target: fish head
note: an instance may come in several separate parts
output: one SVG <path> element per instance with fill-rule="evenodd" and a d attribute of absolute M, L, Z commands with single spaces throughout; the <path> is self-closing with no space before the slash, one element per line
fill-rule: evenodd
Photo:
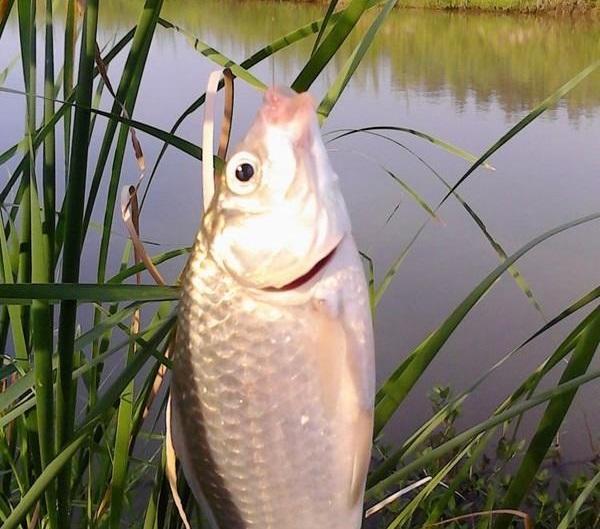
<path fill-rule="evenodd" d="M 317 121 L 314 101 L 308 93 L 298 94 L 287 89 L 271 88 L 266 93 L 263 104 L 250 128 L 227 162 L 224 170 L 216 181 L 214 197 L 205 215 L 204 230 L 212 257 L 241 284 L 256 288 L 282 288 L 306 274 L 318 263 L 333 252 L 350 228 L 349 219 L 336 174 L 330 164 Z"/>

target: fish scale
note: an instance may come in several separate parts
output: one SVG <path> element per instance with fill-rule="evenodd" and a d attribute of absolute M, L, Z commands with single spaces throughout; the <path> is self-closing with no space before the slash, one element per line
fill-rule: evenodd
<path fill-rule="evenodd" d="M 340 522 L 332 508 L 331 490 L 335 490 L 336 484 L 327 461 L 335 439 L 322 408 L 316 363 L 307 363 L 306 339 L 311 327 L 311 306 L 265 307 L 229 278 L 203 252 L 194 252 L 184 281 L 179 320 L 178 342 L 174 362 L 173 396 L 179 410 L 185 410 L 179 419 L 185 431 L 203 430 L 203 434 L 186 439 L 186 447 L 199 471 L 197 478 L 222 527 L 232 529 L 239 527 L 286 528 L 337 527 Z M 294 343 L 282 355 L 281 342 Z"/>

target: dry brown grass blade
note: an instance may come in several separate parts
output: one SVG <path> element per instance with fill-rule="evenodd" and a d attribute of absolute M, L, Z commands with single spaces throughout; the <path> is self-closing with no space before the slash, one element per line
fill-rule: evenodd
<path fill-rule="evenodd" d="M 102 516 L 107 510 L 110 504 L 111 493 L 112 491 L 110 486 L 108 486 L 104 495 L 99 505 L 95 515 L 94 520 L 97 524 L 99 522 Z"/>
<path fill-rule="evenodd" d="M 464 515 L 458 516 L 435 523 L 422 526 L 422 529 L 426 529 L 443 526 L 453 522 L 487 516 L 492 516 L 495 514 L 506 514 L 515 516 L 523 519 L 524 529 L 534 529 L 533 522 L 529 514 L 522 511 L 509 509 L 496 509 L 498 510 L 481 511 Z"/>
<path fill-rule="evenodd" d="M 0 0 L 0 20 L 3 20 L 7 15 L 9 4 L 8 0 Z"/>
<path fill-rule="evenodd" d="M 121 108 L 122 113 L 125 118 L 131 119 L 131 117 L 127 111 L 123 103 L 117 99 L 116 93 L 110 80 L 108 73 L 106 64 L 102 58 L 100 48 L 96 42 L 95 61 L 100 75 L 107 89 L 115 101 Z M 129 131 L 134 152 L 140 173 L 139 179 L 142 179 L 145 168 L 145 160 L 141 144 L 133 127 Z"/>
<path fill-rule="evenodd" d="M 40 502 L 38 501 L 34 510 L 32 517 L 27 526 L 28 529 L 33 529 L 37 526 L 38 526 L 40 519 Z"/>
<path fill-rule="evenodd" d="M 167 366 L 164 364 L 160 364 L 157 374 L 153 382 L 153 385 L 146 402 L 142 416 L 143 421 L 148 415 L 153 403 L 155 400 L 163 384 L 167 371 Z M 165 357 L 170 359 L 172 356 L 172 351 L 175 343 L 176 331 L 172 335 L 170 342 L 165 352 Z"/>
<path fill-rule="evenodd" d="M 166 415 L 166 473 L 173 499 L 184 525 L 186 529 L 191 529 L 191 527 L 184 509 L 179 495 L 177 489 L 176 460 L 176 456 L 172 438 L 171 396 L 169 396 L 167 404 Z"/>
<path fill-rule="evenodd" d="M 76 0 L 76 9 L 77 15 L 78 17 L 82 17 L 84 15 L 86 3 L 86 0 Z"/>
<path fill-rule="evenodd" d="M 139 204 L 137 198 L 137 193 L 135 187 L 132 186 L 129 188 L 130 196 L 132 223 L 137 239 L 140 240 L 140 244 L 147 259 L 149 260 L 142 243 L 140 239 L 139 208 Z M 139 334 L 140 328 L 140 310 L 139 308 L 133 312 L 130 328 L 131 336 L 135 337 Z M 134 244 L 134 261 L 136 265 L 143 261 L 143 255 L 141 255 L 137 247 Z M 141 285 L 141 274 L 139 271 L 136 275 L 136 284 Z M 135 342 L 133 346 L 135 352 Z"/>
<path fill-rule="evenodd" d="M 123 221 L 125 224 L 134 248 L 135 255 L 143 262 L 150 274 L 157 284 L 161 285 L 165 285 L 165 281 L 148 254 L 139 236 L 138 231 L 133 221 L 133 210 L 132 205 L 134 201 L 137 205 L 137 191 L 139 186 L 134 186 L 130 185 L 122 190 L 121 201 L 121 212 Z M 139 208 L 136 216 L 139 216 Z"/>
<path fill-rule="evenodd" d="M 219 143 L 218 153 L 218 157 L 225 161 L 227 155 L 230 139 L 233 116 L 234 102 L 234 75 L 228 67 L 223 71 L 223 75 L 225 86 L 225 94 L 224 115 Z"/>

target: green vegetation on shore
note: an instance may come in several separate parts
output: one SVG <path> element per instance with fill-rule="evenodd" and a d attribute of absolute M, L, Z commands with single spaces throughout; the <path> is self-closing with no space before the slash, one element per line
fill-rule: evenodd
<path fill-rule="evenodd" d="M 404 0 L 398 2 L 397 7 L 435 9 L 476 10 L 525 13 L 544 13 L 548 12 L 560 14 L 572 14 L 596 12 L 600 12 L 600 0 Z M 328 0 L 292 0 L 295 1 L 326 4 Z M 342 4 L 348 3 L 348 0 L 344 0 Z"/>
<path fill-rule="evenodd" d="M 433 8 L 440 9 L 474 9 L 500 11 L 509 11 L 533 13 L 536 12 L 548 12 L 569 13 L 589 11 L 600 8 L 600 2 L 597 0 L 405 0 L 402 4 L 407 7 Z"/>

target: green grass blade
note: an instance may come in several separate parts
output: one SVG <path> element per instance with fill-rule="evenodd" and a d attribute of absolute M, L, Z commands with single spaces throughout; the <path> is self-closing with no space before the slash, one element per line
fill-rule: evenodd
<path fill-rule="evenodd" d="M 48 302 L 41 300 L 33 300 L 31 310 L 32 345 L 35 377 L 36 399 L 37 430 L 40 454 L 40 461 L 42 471 L 54 457 L 55 449 L 54 440 L 53 369 L 52 365 L 53 343 L 53 314 Z M 47 253 L 48 248 L 44 236 L 40 214 L 40 208 L 35 184 L 33 179 L 30 188 L 31 235 L 32 283 L 48 283 L 50 279 L 49 257 Z M 54 482 L 46 490 L 46 511 L 48 515 L 51 527 L 57 528 Z"/>
<path fill-rule="evenodd" d="M 507 257 L 507 253 L 497 239 L 491 234 L 486 225 L 470 204 L 457 192 L 453 192 L 454 196 L 459 203 L 465 210 L 474 222 L 498 256 L 502 263 Z M 447 189 L 451 190 L 452 186 L 428 163 L 420 156 L 411 149 L 406 146 L 395 139 L 383 134 L 372 131 L 362 131 L 365 133 L 385 140 L 394 144 L 407 152 L 414 157 Z M 516 284 L 525 295 L 534 308 L 538 311 L 543 320 L 547 319 L 540 304 L 528 282 L 517 267 L 513 265 L 508 270 Z"/>
<path fill-rule="evenodd" d="M 127 117 L 132 115 L 141 79 L 163 1 L 159 0 L 146 0 L 133 36 L 132 42 L 115 95 L 110 114 L 114 116 L 122 116 L 123 112 L 123 105 L 127 111 Z M 115 137 L 118 124 L 118 120 L 113 118 L 107 123 L 91 182 L 90 189 L 84 215 L 84 237 L 87 232 L 95 202 L 110 151 Z M 108 206 L 104 211 L 108 213 Z M 114 174 L 112 179 L 114 184 Z"/>
<path fill-rule="evenodd" d="M 33 142 L 34 150 L 36 150 L 50 131 L 54 129 L 59 120 L 66 116 L 67 112 L 71 110 L 76 95 L 73 92 L 64 102 L 54 98 L 54 103 L 61 103 L 61 105 L 53 116 L 49 123 L 38 129 L 34 135 Z M 17 166 L 9 180 L 0 192 L 0 202 L 5 201 L 15 183 L 22 173 L 26 158 L 24 158 Z M 28 153 L 28 148 L 29 142 L 25 136 L 19 143 L 9 148 L 0 155 L 0 166 L 10 159 L 16 154 L 22 150 Z M 105 64 L 109 64 L 126 46 L 133 36 L 134 30 L 130 30 L 107 54 L 104 60 Z M 14 91 L 8 92 L 22 95 L 26 95 L 26 92 Z M 98 76 L 98 71 L 94 70 L 94 77 Z"/>
<path fill-rule="evenodd" d="M 147 0 L 137 27 L 140 34 L 137 38 L 141 40 L 141 44 L 135 55 L 131 60 L 132 70 L 126 79 L 128 90 L 123 105 L 128 116 L 132 114 L 141 82 L 142 75 L 162 5 L 162 0 Z M 113 219 L 119 187 L 121 180 L 121 173 L 123 161 L 128 142 L 129 127 L 121 126 L 118 136 L 111 172 L 111 176 L 108 186 L 108 194 L 104 211 L 103 229 L 98 260 L 97 273 L 97 279 L 100 284 L 105 281 L 108 255 Z M 84 219 L 84 228 L 87 229 L 93 208 L 95 197 L 100 181 L 96 179 L 92 184 Z M 94 175 L 95 178 L 98 174 L 102 175 L 103 171 Z M 136 36 L 134 36 L 134 44 L 136 41 Z"/>
<path fill-rule="evenodd" d="M 76 283 L 79 279 L 82 239 L 82 226 L 88 157 L 88 138 L 91 115 L 89 109 L 91 105 L 94 62 L 98 16 L 98 0 L 88 0 L 85 7 L 84 24 L 80 54 L 76 100 L 78 105 L 74 118 L 73 138 L 65 203 L 65 238 L 62 273 L 62 283 Z M 58 346 L 59 362 L 57 375 L 58 379 L 56 398 L 56 444 L 58 452 L 65 448 L 72 436 L 74 417 L 75 386 L 72 381 L 75 351 L 74 347 L 77 319 L 77 302 L 70 300 L 61 301 L 59 323 Z M 68 527 L 70 523 L 71 479 L 68 464 L 59 477 L 58 485 L 58 506 L 59 526 Z"/>
<path fill-rule="evenodd" d="M 2 165 L 11 159 L 19 150 L 20 144 L 15 144 L 0 154 L 0 165 Z"/>
<path fill-rule="evenodd" d="M 106 330 L 99 335 L 97 340 L 94 340 L 92 348 L 92 362 L 97 362 L 89 378 L 90 379 L 88 399 L 90 408 L 96 403 L 97 397 L 97 393 L 100 382 L 100 378 L 104 367 L 103 362 L 98 360 L 103 357 L 109 347 L 112 334 L 112 326 L 109 326 Z M 103 321 L 107 321 L 120 312 L 117 303 L 114 303 L 109 307 L 108 314 L 101 305 L 96 306 L 94 313 L 94 329 L 103 327 Z M 131 257 L 133 246 L 129 239 L 124 246 L 120 269 L 121 270 L 125 269 Z"/>
<path fill-rule="evenodd" d="M 236 77 L 244 81 L 250 85 L 262 91 L 266 90 L 266 85 L 259 79 L 242 66 L 237 64 L 231 59 L 199 39 L 188 31 L 166 20 L 161 19 L 161 24 L 164 28 L 173 30 L 183 35 L 193 48 L 204 56 L 223 68 L 229 68 Z"/>
<path fill-rule="evenodd" d="M 28 373 L 20 377 L 7 388 L 4 392 L 0 393 L 0 410 L 7 410 L 17 402 L 26 399 L 32 399 L 32 407 L 36 400 L 36 395 L 32 393 L 35 383 L 34 371 L 29 371 Z M 140 335 L 128 338 L 125 342 L 119 343 L 100 357 L 94 358 L 74 370 L 73 377 L 74 381 L 90 372 L 96 366 L 131 343 L 131 338 L 141 347 L 147 347 L 147 339 L 162 325 L 162 321 L 158 321 L 145 329 Z M 139 303 L 135 303 L 103 320 L 101 324 L 92 328 L 91 330 L 77 338 L 75 344 L 76 348 L 80 349 L 88 345 L 106 330 L 117 325 L 139 307 Z M 157 361 L 171 368 L 171 361 L 161 355 L 155 354 Z M 58 362 L 55 358 L 53 362 L 53 369 L 55 369 Z M 8 422 L 3 419 L 3 425 Z"/>
<path fill-rule="evenodd" d="M 7 363 L 6 349 L 10 324 L 10 319 L 7 307 L 0 307 L 0 353 L 3 357 L 2 362 L 0 362 L 0 366 Z M 4 282 L 3 281 L 3 268 L 0 263 L 0 283 Z M 0 262 L 1 264 L 1 257 Z"/>
<path fill-rule="evenodd" d="M 338 0 L 331 0 L 329 4 L 324 18 L 321 24 L 311 52 L 311 58 L 315 53 L 315 52 L 319 46 L 320 42 L 329 23 L 335 9 L 338 3 Z"/>
<path fill-rule="evenodd" d="M 170 332 L 175 322 L 175 318 L 171 317 L 165 322 L 148 342 L 145 347 L 140 350 L 133 360 L 120 374 L 98 401 L 95 407 L 90 411 L 82 424 L 74 433 L 71 440 L 57 455 L 36 480 L 28 489 L 5 522 L 2 529 L 16 529 L 33 507 L 50 483 L 68 466 L 71 459 L 83 445 L 101 419 L 112 412 L 114 404 L 129 383 L 143 367 L 150 356 Z"/>
<path fill-rule="evenodd" d="M 136 301 L 109 315 L 100 322 L 96 324 L 88 331 L 79 336 L 76 341 L 77 343 L 77 347 L 80 349 L 91 343 L 98 338 L 128 317 L 132 315 L 134 311 L 138 309 L 143 302 Z"/>
<path fill-rule="evenodd" d="M 360 251 L 360 255 L 367 264 L 367 271 L 366 275 L 367 279 L 367 284 L 369 296 L 371 312 L 374 318 L 375 314 L 374 295 L 375 275 L 375 271 L 374 262 L 372 258 L 364 252 Z"/>
<path fill-rule="evenodd" d="M 48 133 L 44 138 L 43 161 L 43 198 L 44 210 L 43 243 L 46 247 L 46 255 L 48 271 L 48 282 L 54 278 L 54 244 L 55 218 L 55 139 L 54 128 L 50 127 Z M 54 42 L 52 0 L 46 0 L 45 13 L 45 24 L 46 28 L 45 37 L 44 110 L 44 125 L 48 126 L 55 113 L 53 98 L 55 94 L 54 79 Z"/>
<path fill-rule="evenodd" d="M 33 371 L 29 371 L 25 375 L 20 377 L 6 388 L 0 395 L 0 409 L 5 410 L 14 404 L 18 400 L 24 397 L 34 385 L 35 381 Z"/>
<path fill-rule="evenodd" d="M 470 175 L 499 149 L 547 110 L 552 107 L 562 98 L 593 72 L 600 66 L 600 59 L 586 68 L 543 101 L 516 124 L 512 127 L 498 140 L 477 160 L 472 165 L 462 177 L 454 184 L 452 188 L 439 203 L 438 209 L 452 194 Z"/>
<path fill-rule="evenodd" d="M 587 484 L 584 489 L 575 500 L 559 524 L 555 529 L 568 529 L 573 527 L 572 523 L 576 518 L 577 514 L 589 496 L 593 493 L 596 488 L 600 486 L 600 469 Z"/>
<path fill-rule="evenodd" d="M 17 5 L 20 45 L 21 43 L 21 56 L 25 89 L 28 94 L 26 100 L 26 112 L 25 135 L 27 146 L 31 145 L 31 135 L 36 127 L 36 100 L 34 95 L 36 83 L 36 2 L 31 0 L 18 0 Z M 27 155 L 21 182 L 23 190 L 21 201 L 16 200 L 20 205 L 17 212 L 21 215 L 19 257 L 17 276 L 17 282 L 29 282 L 31 278 L 31 254 L 30 206 L 29 191 L 32 171 L 35 167 L 35 153 L 29 150 Z M 21 307 L 20 311 L 25 336 L 29 337 L 29 319 L 30 315 L 28 309 Z"/>
<path fill-rule="evenodd" d="M 475 440 L 469 443 L 465 448 L 468 452 L 465 463 L 456 472 L 448 486 L 446 492 L 434 503 L 433 508 L 429 511 L 426 524 L 433 524 L 437 522 L 444 513 L 449 503 L 454 497 L 462 483 L 468 480 L 472 474 L 474 464 L 484 456 L 486 448 L 493 435 L 493 430 L 475 438 Z M 489 510 L 494 506 L 491 504 L 486 506 L 485 510 Z"/>
<path fill-rule="evenodd" d="M 143 529 L 158 529 L 159 503 L 161 491 L 165 477 L 166 455 L 165 445 L 163 441 L 161 453 L 161 460 L 157 468 L 152 492 L 148 506 L 145 513 Z"/>
<path fill-rule="evenodd" d="M 442 482 L 448 475 L 466 456 L 467 458 L 470 450 L 471 442 L 450 459 L 435 475 L 431 476 L 431 479 L 400 512 L 388 526 L 387 524 L 387 529 L 393 529 L 401 525 L 406 526 L 410 521 L 414 513 L 419 506 Z"/>
<path fill-rule="evenodd" d="M 316 78 L 326 66 L 341 46 L 364 13 L 368 6 L 369 2 L 365 0 L 351 0 L 349 4 L 340 17 L 336 21 L 331 30 L 298 75 L 290 87 L 298 92 L 303 92 L 309 89 Z"/>
<path fill-rule="evenodd" d="M 578 388 L 576 386 L 572 391 L 561 394 L 550 401 L 517 471 L 512 478 L 508 489 L 502 503 L 504 508 L 517 508 L 523 500 L 545 457 L 570 407 Z M 560 379 L 559 384 L 563 384 L 585 374 L 589 367 L 600 342 L 600 313 L 597 313 L 584 330 L 580 339 Z M 499 517 L 494 525 L 494 529 L 507 529 L 513 517 L 504 515 Z"/>
<path fill-rule="evenodd" d="M 9 314 L 10 324 L 10 328 L 17 365 L 23 373 L 29 367 L 27 345 L 21 319 L 21 312 L 18 306 L 14 305 L 8 305 L 7 309 Z M 4 229 L 0 227 L 0 251 L 2 259 L 2 276 L 3 284 L 0 288 L 14 283 L 13 268 L 11 262 L 10 253 Z M 0 210 L 0 222 L 4 225 L 2 212 Z M 17 239 L 17 233 L 13 229 L 13 237 Z M 0 407 L 1 410 L 5 407 Z"/>
<path fill-rule="evenodd" d="M 64 100 L 68 100 L 73 94 L 74 73 L 73 66 L 75 63 L 75 52 L 76 42 L 75 1 L 68 1 L 66 4 L 66 12 L 63 55 L 64 57 L 63 80 L 63 96 Z M 63 124 L 64 142 L 64 148 L 65 178 L 69 173 L 70 147 L 71 139 L 71 128 L 72 124 L 71 107 L 65 107 Z"/>
<path fill-rule="evenodd" d="M 20 402 L 16 407 L 11 410 L 0 417 L 0 429 L 5 427 L 18 418 L 23 416 L 27 412 L 32 409 L 36 406 L 36 399 L 30 398 Z"/>
<path fill-rule="evenodd" d="M 439 220 L 432 208 L 422 196 L 410 185 L 399 177 L 392 171 L 380 163 L 373 157 L 360 151 L 352 150 L 354 151 L 345 151 L 345 154 L 351 154 L 363 157 L 367 160 L 376 165 L 384 172 L 393 179 L 396 183 L 400 185 L 412 200 L 430 216 Z"/>
<path fill-rule="evenodd" d="M 131 49 L 116 94 L 111 91 L 115 97 L 114 104 L 119 106 L 119 112 L 128 117 L 133 113 L 144 69 L 163 3 L 163 0 L 146 0 L 137 25 Z M 126 125 L 121 125 L 118 136 L 111 172 L 111 176 L 108 186 L 108 194 L 104 210 L 104 218 L 96 276 L 99 283 L 104 283 L 106 276 L 106 265 L 108 256 L 114 212 L 121 179 L 121 173 L 123 161 L 128 142 L 129 129 Z M 99 159 L 93 179 L 84 217 L 84 230 L 87 231 L 103 172 L 103 160 Z M 99 343 L 93 345 L 93 356 L 101 355 L 108 345 L 110 333 Z M 95 399 L 96 386 L 101 368 L 94 374 L 90 394 L 90 403 Z M 109 122 L 103 142 L 103 147 L 110 148 L 113 138 L 106 135 L 112 128 L 112 122 Z M 95 325 L 101 320 L 101 313 L 97 310 L 94 315 Z"/>
<path fill-rule="evenodd" d="M 340 97 L 357 68 L 362 61 L 365 55 L 373 41 L 381 26 L 398 0 L 388 0 L 371 25 L 352 54 L 346 62 L 335 80 L 326 93 L 317 110 L 318 116 L 321 123 L 327 118 Z"/>
<path fill-rule="evenodd" d="M 528 378 L 519 388 L 502 406 L 508 405 L 513 401 L 523 397 L 527 398 L 532 395 L 544 377 L 575 348 L 581 338 L 583 331 L 588 327 L 589 323 L 595 316 L 597 312 L 600 312 L 600 307 L 597 306 L 589 315 L 584 318 L 559 346 L 552 356 L 542 363 Z M 522 417 L 519 417 L 513 432 L 513 439 L 517 439 L 516 438 Z"/>
<path fill-rule="evenodd" d="M 539 405 L 556 397 L 569 393 L 587 383 L 600 378 L 600 370 L 596 370 L 558 385 L 550 390 L 537 394 L 530 399 L 516 404 L 505 411 L 493 416 L 470 428 L 456 435 L 452 439 L 425 453 L 367 490 L 365 499 L 372 499 L 385 492 L 388 487 L 400 481 L 407 476 L 448 453 L 459 448 L 465 443 L 474 439 L 480 434 L 491 430 L 497 426 Z"/>
<path fill-rule="evenodd" d="M 26 517 L 29 512 L 34 508 L 36 502 L 44 492 L 50 483 L 65 467 L 87 439 L 88 432 L 86 431 L 81 433 L 62 449 L 22 497 L 21 500 L 6 520 L 3 526 L 4 529 L 16 529 Z"/>
<path fill-rule="evenodd" d="M 55 99 L 55 102 L 62 103 L 89 114 L 93 113 L 144 132 L 156 138 L 177 148 L 181 151 L 199 160 L 202 160 L 202 152 L 201 148 L 191 142 L 146 123 L 130 119 L 120 115 L 94 108 L 89 103 L 87 106 L 76 103 L 71 103 Z M 17 95 L 27 95 L 27 93 L 22 91 L 0 87 L 0 92 Z M 219 164 L 223 162 L 215 157 L 215 162 Z M 41 95 L 36 97 L 43 98 Z"/>
<path fill-rule="evenodd" d="M 409 356 L 409 362 L 402 365 L 400 369 L 395 371 L 385 383 L 378 393 L 379 398 L 375 413 L 375 434 L 377 435 L 389 420 L 400 404 L 456 328 L 473 307 L 491 288 L 499 277 L 514 263 L 522 256 L 533 248 L 554 235 L 582 224 L 600 218 L 600 214 L 593 214 L 562 225 L 547 232 L 537 237 L 521 248 L 492 271 L 465 299 L 442 324 L 439 328 L 426 338 Z"/>
<path fill-rule="evenodd" d="M 536 338 L 568 317 L 589 304 L 600 296 L 600 287 L 581 298 L 567 308 L 498 361 L 467 389 L 452 399 L 413 434 L 396 450 L 390 454 L 382 464 L 372 471 L 367 482 L 370 485 L 379 481 L 394 468 L 401 459 L 409 455 L 425 442 L 432 433 L 454 412 L 461 406 L 468 396 L 474 392 L 478 387 L 511 358 L 521 351 Z M 532 393 L 541 379 L 571 351 L 583 329 L 600 309 L 597 308 L 589 315 L 570 333 L 553 354 L 538 369 L 533 372 L 509 398 L 505 400 L 495 413 L 502 412 L 528 392 Z M 410 363 L 410 357 L 406 364 Z M 382 393 L 379 398 L 383 397 Z"/>
<path fill-rule="evenodd" d="M 140 263 L 123 270 L 108 280 L 108 283 L 118 284 L 128 278 L 133 276 L 137 273 L 144 271 L 146 267 L 144 263 Z M 189 254 L 191 247 L 185 247 L 187 248 L 174 249 L 155 256 L 150 259 L 153 264 L 157 265 L 183 255 Z"/>
<path fill-rule="evenodd" d="M 15 57 L 14 59 L 10 61 L 8 65 L 2 70 L 0 70 L 0 86 L 2 86 L 5 82 L 9 74 L 12 69 L 18 62 L 18 57 Z"/>
<path fill-rule="evenodd" d="M 327 143 L 335 141 L 355 134 L 364 133 L 368 133 L 376 131 L 390 131 L 404 133 L 412 135 L 427 141 L 437 147 L 441 148 L 449 153 L 473 163 L 477 161 L 478 157 L 467 151 L 450 143 L 425 132 L 410 128 L 393 126 L 373 126 L 353 129 L 340 129 L 327 132 L 325 136 L 333 135 L 335 137 L 327 139 Z M 488 164 L 482 162 L 487 169 L 494 169 Z"/>
<path fill-rule="evenodd" d="M 92 302 L 96 303 L 130 301 L 152 301 L 175 300 L 179 298 L 179 288 L 172 286 L 105 284 L 65 283 L 58 283 L 54 284 L 6 284 L 0 285 L 0 303 L 16 302 L 20 301 L 28 305 L 34 299 L 45 300 L 52 303 L 68 301 L 77 302 Z"/>
<path fill-rule="evenodd" d="M 121 396 L 118 408 L 111 485 L 111 501 L 109 519 L 109 527 L 112 529 L 119 529 L 121 525 L 121 518 L 123 507 L 129 457 L 129 450 L 132 431 L 134 388 L 134 382 L 132 379 L 124 390 Z M 134 351 L 134 346 L 132 343 L 129 348 L 128 363 L 133 359 Z"/>
<path fill-rule="evenodd" d="M 115 103 L 125 116 L 132 116 L 150 48 L 163 2 L 162 0 L 147 0 L 139 18 L 129 56 L 116 94 L 111 91 L 115 97 Z M 114 528 L 119 527 L 124 501 L 132 427 L 133 405 L 133 380 L 124 391 L 118 408 L 111 482 L 111 503 L 109 511 L 109 527 Z M 129 129 L 125 124 L 120 126 L 113 162 L 104 212 L 103 231 L 100 246 L 97 270 L 97 279 L 100 284 L 105 281 L 107 259 L 116 200 L 121 180 L 121 172 L 125 151 L 128 145 Z M 87 230 L 103 170 L 102 160 L 98 161 L 84 217 L 84 230 Z M 90 394 L 90 404 L 94 405 L 101 366 L 92 372 Z M 100 344 L 95 343 L 93 349 L 93 359 L 98 360 L 107 346 L 111 335 L 105 334 Z M 93 321 L 97 325 L 101 320 L 101 312 L 96 310 Z M 110 146 L 113 138 L 105 136 L 102 146 Z M 133 350 L 131 344 L 128 357 L 130 361 Z M 113 123 L 109 122 L 107 129 L 107 134 Z"/>

